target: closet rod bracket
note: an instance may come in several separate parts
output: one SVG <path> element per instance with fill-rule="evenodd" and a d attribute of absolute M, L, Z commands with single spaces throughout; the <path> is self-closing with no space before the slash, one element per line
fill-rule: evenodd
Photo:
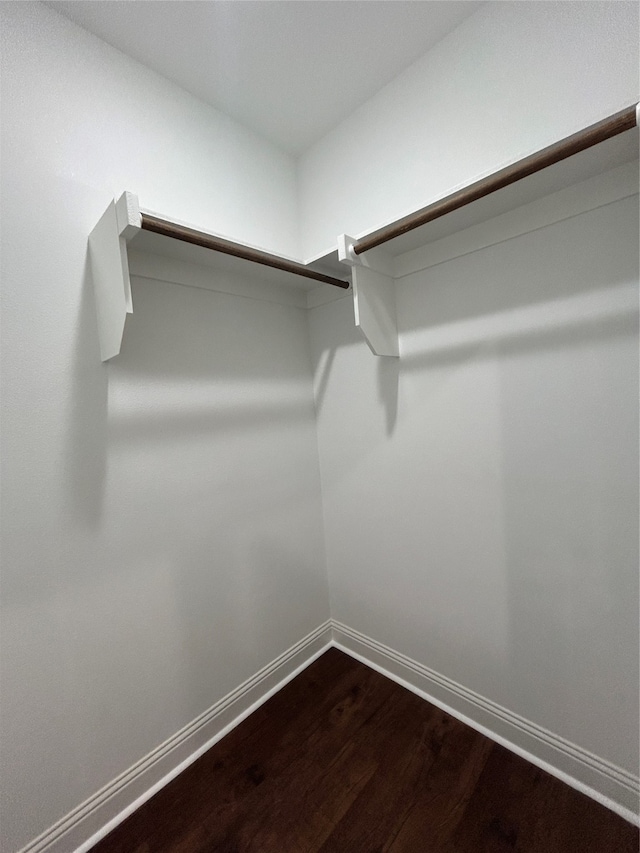
<path fill-rule="evenodd" d="M 393 259 L 382 250 L 377 250 L 357 255 L 353 248 L 356 241 L 344 233 L 337 238 L 339 261 L 351 268 L 353 284 L 353 297 L 355 324 L 360 331 L 372 352 L 379 356 L 399 357 L 399 351 L 393 271 Z"/>
<path fill-rule="evenodd" d="M 89 251 L 97 315 L 101 360 L 107 361 L 120 353 L 127 314 L 133 313 L 133 308 L 127 250 L 127 244 L 141 229 L 141 216 L 137 196 L 126 191 L 117 200 L 112 200 L 89 236 Z"/>

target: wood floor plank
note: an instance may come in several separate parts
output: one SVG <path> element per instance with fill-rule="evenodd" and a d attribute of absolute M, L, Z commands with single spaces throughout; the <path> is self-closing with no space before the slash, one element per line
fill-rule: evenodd
<path fill-rule="evenodd" d="M 335 822 L 335 816 L 329 811 L 332 800 L 337 808 L 344 808 L 343 798 L 334 794 L 336 788 L 347 798 L 377 769 L 368 757 L 355 751 L 351 742 L 355 732 L 377 713 L 392 692 L 387 685 L 364 670 L 353 674 L 356 680 L 344 682 L 341 696 L 330 708 L 326 708 L 321 724 L 289 746 L 278 773 L 269 773 L 258 788 L 241 803 L 235 819 L 222 836 L 211 823 L 211 842 L 224 848 L 230 837 L 235 838 L 239 850 L 255 849 L 281 851 L 280 839 L 270 840 L 272 824 L 276 823 L 278 836 L 286 837 L 292 849 L 297 849 L 298 837 L 306 844 L 307 837 L 322 833 L 322 824 Z M 331 779 L 332 793 L 325 790 L 325 778 Z"/>
<path fill-rule="evenodd" d="M 140 842 L 148 836 L 153 853 L 173 853 L 181 835 L 208 820 L 218 826 L 230 825 L 243 810 L 250 807 L 252 796 L 267 778 L 278 779 L 281 772 L 289 766 L 292 752 L 299 744 L 315 736 L 319 739 L 334 706 L 350 692 L 362 674 L 354 671 L 342 655 L 324 655 L 251 716 L 249 725 L 241 724 L 211 750 L 181 774 L 179 784 L 172 782 L 127 820 Z M 100 842 L 96 849 L 97 853 L 107 850 L 111 853 L 131 853 L 130 842 L 125 838 L 119 847 L 116 838 Z M 258 798 L 265 799 L 262 790 Z"/>
<path fill-rule="evenodd" d="M 334 648 L 328 651 L 94 847 L 94 853 L 514 853 L 637 853 L 639 833 L 635 827 L 401 687 Z"/>
<path fill-rule="evenodd" d="M 491 741 L 459 724 L 463 730 L 449 730 L 430 772 L 413 794 L 411 808 L 399 829 L 388 840 L 383 849 L 392 853 L 408 853 L 422 848 L 437 851 L 448 851 L 450 840 L 462 817 L 492 747 Z"/>
<path fill-rule="evenodd" d="M 463 821 L 459 826 L 455 838 L 457 849 L 484 851 L 542 850 L 549 853 L 614 851 L 618 853 L 638 853 L 637 831 L 615 814 L 536 767 L 496 744 L 475 787 Z"/>
<path fill-rule="evenodd" d="M 377 746 L 380 754 L 379 773 L 363 790 L 357 800 L 341 821 L 322 849 L 323 853 L 354 849 L 360 844 L 365 849 L 385 850 L 400 831 L 415 805 L 416 797 L 423 798 L 425 791 L 429 791 L 432 778 L 438 786 L 444 767 L 450 767 L 457 778 L 467 760 L 470 743 L 478 735 L 433 706 L 428 706 L 416 696 L 410 694 L 404 708 L 398 703 L 395 709 L 395 725 L 387 727 L 383 744 Z M 379 784 L 384 776 L 395 780 L 393 787 Z M 456 746 L 459 760 L 453 753 Z M 367 749 L 367 744 L 361 744 L 361 749 Z"/>

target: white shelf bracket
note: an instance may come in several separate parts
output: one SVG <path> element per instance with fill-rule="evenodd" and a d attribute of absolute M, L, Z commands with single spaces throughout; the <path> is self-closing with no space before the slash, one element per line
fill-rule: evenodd
<path fill-rule="evenodd" d="M 338 239 L 338 250 L 339 260 L 352 268 L 355 325 L 360 330 L 372 352 L 379 356 L 399 357 L 399 351 L 392 258 L 380 249 L 374 249 L 357 256 L 352 248 L 356 240 L 346 235 L 341 235 Z"/>
<path fill-rule="evenodd" d="M 106 361 L 119 354 L 123 337 L 126 315 L 131 314 L 133 310 L 127 252 L 127 242 L 137 234 L 141 227 L 141 218 L 137 196 L 126 191 L 118 200 L 111 202 L 89 236 L 89 249 L 96 306 L 101 356 L 102 361 Z"/>

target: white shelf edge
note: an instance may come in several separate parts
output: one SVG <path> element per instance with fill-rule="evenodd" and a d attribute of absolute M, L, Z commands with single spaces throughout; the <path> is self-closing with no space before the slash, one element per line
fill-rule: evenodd
<path fill-rule="evenodd" d="M 111 202 L 89 236 L 89 250 L 96 307 L 101 358 L 104 363 L 120 354 L 127 314 L 133 313 L 130 272 L 127 245 L 137 237 L 136 248 L 143 234 L 155 234 L 143 229 L 143 215 L 156 216 L 148 211 L 141 211 L 137 196 L 130 192 L 124 192 L 118 199 Z M 228 242 L 234 243 L 210 232 L 198 231 L 198 233 Z M 172 220 L 170 224 L 194 230 L 192 226 Z M 301 298 L 299 307 L 308 307 L 306 297 Z M 300 263 L 285 256 L 277 255 L 278 259 Z M 279 275 L 295 276 L 295 272 L 286 270 Z M 196 251 L 208 251 L 208 247 L 196 246 Z M 247 249 L 255 248 L 259 252 L 265 251 L 243 244 L 237 244 Z M 252 259 L 240 259 L 240 263 L 252 263 Z M 331 272 L 326 273 L 322 270 L 312 270 L 331 276 Z M 317 289 L 322 289 L 325 285 L 319 283 Z M 189 241 L 182 244 L 189 246 Z"/>
<path fill-rule="evenodd" d="M 111 202 L 89 236 L 89 250 L 96 307 L 101 358 L 104 363 L 119 354 L 127 315 L 133 312 L 130 278 L 126 244 L 140 229 L 141 218 L 136 196 L 125 191 L 118 200 Z"/>
<path fill-rule="evenodd" d="M 393 277 L 393 259 L 379 248 L 358 256 L 352 251 L 353 239 L 345 234 L 338 237 L 338 249 L 339 261 L 352 268 L 353 284 L 353 297 L 355 324 L 360 331 L 373 354 L 378 356 L 399 357 L 399 349 L 395 297 L 395 285 Z"/>

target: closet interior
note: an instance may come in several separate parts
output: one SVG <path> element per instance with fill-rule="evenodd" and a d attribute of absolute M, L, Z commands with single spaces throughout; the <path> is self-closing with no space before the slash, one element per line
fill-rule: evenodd
<path fill-rule="evenodd" d="M 46 1 L 0 4 L 2 104 L 2 638 L 0 847 L 8 853 L 81 853 L 209 749 L 272 697 L 282 709 L 318 665 L 331 685 L 324 706 L 341 726 L 332 665 L 366 667 L 418 697 L 527 761 L 603 804 L 624 824 L 639 822 L 638 481 L 638 3 L 621 2 L 131 3 Z M 257 798 L 260 772 L 242 777 Z"/>
<path fill-rule="evenodd" d="M 406 275 L 416 251 L 437 252 L 447 238 L 499 217 L 550 194 L 638 160 L 638 105 L 633 105 L 601 121 L 447 195 L 410 214 L 371 233 L 355 239 L 343 234 L 338 237 L 336 251 L 307 264 L 224 238 L 140 208 L 137 196 L 127 191 L 110 205 L 89 236 L 102 360 L 106 361 L 119 353 L 126 315 L 133 312 L 127 248 L 241 273 L 247 263 L 264 268 L 260 271 L 265 280 L 308 290 L 311 282 L 344 290 L 352 288 L 356 324 L 375 356 L 399 356 L 393 280 L 399 275 Z"/>

